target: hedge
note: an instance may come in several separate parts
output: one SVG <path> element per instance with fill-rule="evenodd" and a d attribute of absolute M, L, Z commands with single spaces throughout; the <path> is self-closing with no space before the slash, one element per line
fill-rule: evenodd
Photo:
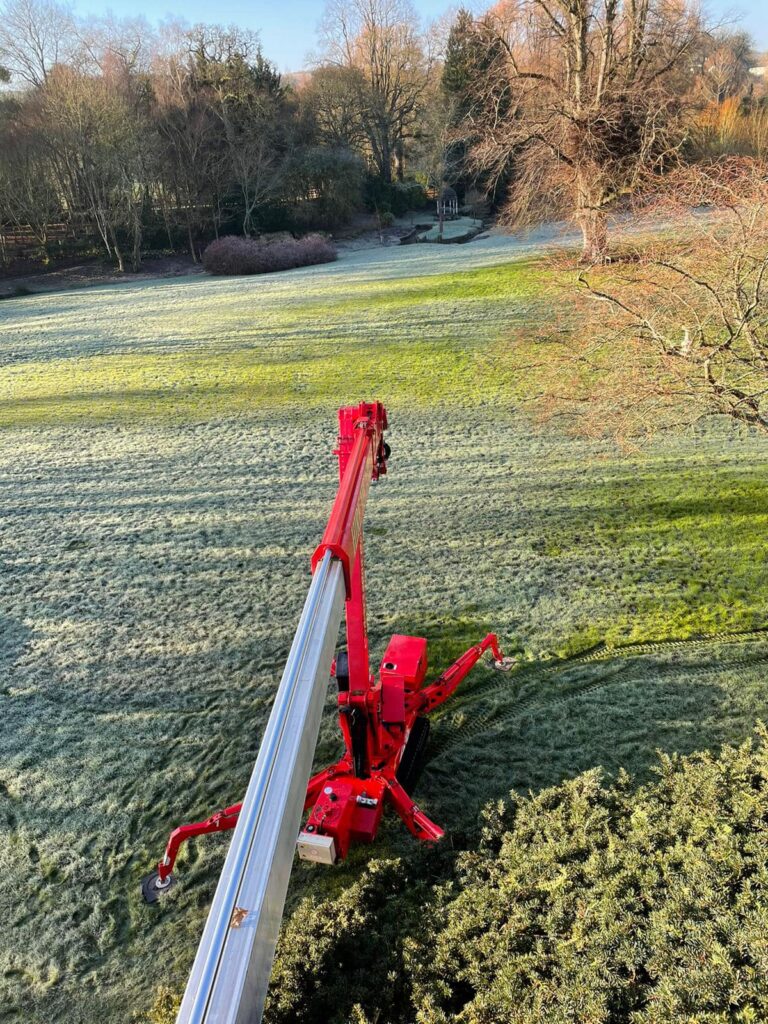
<path fill-rule="evenodd" d="M 768 743 L 761 727 L 754 740 L 715 755 L 660 756 L 654 781 L 638 788 L 626 773 L 607 785 L 597 769 L 530 797 L 515 795 L 485 809 L 475 849 L 452 856 L 447 848 L 429 855 L 417 848 L 412 857 L 369 861 L 317 882 L 332 891 L 300 901 L 282 933 L 265 1021 L 273 1024 L 356 1021 L 482 1024 L 617 1024 L 758 1022 L 768 1020 Z"/>
<path fill-rule="evenodd" d="M 253 275 L 336 261 L 337 253 L 333 244 L 321 236 L 314 233 L 301 239 L 287 239 L 266 244 L 253 239 L 236 236 L 226 236 L 216 240 L 207 247 L 203 255 L 204 270 L 213 275 Z"/>

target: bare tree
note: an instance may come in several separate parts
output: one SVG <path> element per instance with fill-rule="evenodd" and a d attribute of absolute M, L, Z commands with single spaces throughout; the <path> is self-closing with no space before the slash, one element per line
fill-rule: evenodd
<path fill-rule="evenodd" d="M 583 235 L 583 258 L 589 263 L 605 258 L 607 250 L 606 209 L 618 197 L 634 189 L 645 174 L 666 167 L 685 139 L 680 102 L 694 74 L 688 53 L 699 35 L 698 21 L 684 0 L 503 0 L 482 21 L 478 29 L 495 47 L 495 58 L 474 86 L 473 101 L 461 130 L 472 137 L 472 162 L 493 181 L 514 171 L 507 212 L 509 219 L 519 223 L 565 213 L 575 216 Z"/>
<path fill-rule="evenodd" d="M 46 81 L 53 67 L 58 64 L 71 62 L 78 47 L 78 43 L 74 20 L 70 7 L 55 0 L 5 0 L 0 6 L 0 61 L 12 81 L 16 80 L 28 86 L 40 86 Z"/>
<path fill-rule="evenodd" d="M 221 125 L 211 106 L 206 90 L 200 84 L 189 61 L 188 40 L 182 37 L 170 51 L 158 56 L 154 64 L 152 113 L 154 128 L 158 135 L 159 157 L 158 166 L 159 200 L 168 224 L 168 205 L 174 209 L 174 221 L 180 221 L 186 234 L 190 253 L 196 262 L 198 258 L 198 241 L 211 221 L 217 231 L 220 198 L 227 188 L 228 164 L 226 147 L 221 146 Z"/>
<path fill-rule="evenodd" d="M 752 62 L 752 40 L 746 32 L 720 32 L 704 38 L 705 51 L 702 56 L 699 84 L 702 92 L 710 100 L 719 103 L 727 98 L 744 92 L 750 82 L 749 68 Z"/>
<path fill-rule="evenodd" d="M 47 141 L 40 133 L 27 130 L 12 118 L 0 133 L 0 217 L 29 232 L 39 246 L 42 258 L 47 259 L 50 228 L 62 215 L 62 196 L 57 186 L 55 170 L 51 163 Z"/>
<path fill-rule="evenodd" d="M 427 68 L 416 13 L 408 0 L 328 0 L 322 27 L 322 34 L 327 62 L 341 67 L 358 70 L 360 89 L 359 102 L 365 134 L 376 171 L 386 183 L 392 181 L 393 168 L 401 180 L 404 173 L 404 149 L 406 141 L 412 137 L 418 119 L 420 102 L 428 81 Z"/>
<path fill-rule="evenodd" d="M 106 16 L 79 20 L 77 24 L 78 48 L 78 68 L 91 74 L 112 77 L 120 76 L 124 77 L 150 73 L 153 59 L 161 46 L 154 30 L 145 19 L 140 17 L 119 19 L 110 14 Z"/>
<path fill-rule="evenodd" d="M 647 205 L 645 226 L 654 231 L 643 243 L 627 251 L 621 264 L 579 272 L 583 297 L 574 322 L 558 342 L 551 335 L 538 349 L 544 360 L 519 353 L 538 395 L 536 405 L 545 417 L 563 413 L 573 417 L 578 428 L 592 435 L 613 435 L 623 442 L 674 425 L 694 423 L 706 415 L 721 414 L 768 434 L 768 166 L 763 162 L 730 158 L 712 165 L 698 165 L 673 172 L 665 183 L 664 195 Z"/>
<path fill-rule="evenodd" d="M 72 69 L 57 68 L 37 95 L 33 109 L 43 126 L 67 206 L 87 215 L 101 239 L 108 257 L 115 259 L 120 270 L 125 270 L 126 260 L 123 238 L 129 237 L 133 270 L 139 268 L 143 213 L 146 196 L 146 164 L 149 133 L 141 95 L 133 93 L 122 81 L 82 74 Z"/>

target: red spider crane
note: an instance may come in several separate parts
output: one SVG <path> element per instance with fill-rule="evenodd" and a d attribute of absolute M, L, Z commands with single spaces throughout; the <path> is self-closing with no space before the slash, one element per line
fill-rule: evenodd
<path fill-rule="evenodd" d="M 385 407 L 377 402 L 342 408 L 339 412 L 338 460 L 340 484 L 325 533 L 311 560 L 313 574 L 327 552 L 343 566 L 346 595 L 345 611 L 347 643 L 330 668 L 338 683 L 339 723 L 344 742 L 343 757 L 308 780 L 304 810 L 312 808 L 298 839 L 298 853 L 303 859 L 331 864 L 345 858 L 352 843 L 371 842 L 376 836 L 385 803 L 390 803 L 414 836 L 423 841 L 438 841 L 444 831 L 427 817 L 411 797 L 430 729 L 427 714 L 449 698 L 488 649 L 497 668 L 507 668 L 510 660 L 503 657 L 495 634 L 489 634 L 427 686 L 427 640 L 398 634 L 391 638 L 376 676 L 370 671 L 367 630 L 363 559 L 363 516 L 370 485 L 386 473 L 390 450 L 382 435 L 388 426 Z M 234 828 L 242 805 L 236 803 L 201 822 L 179 826 L 170 835 L 163 858 L 141 885 L 145 900 L 153 902 L 174 883 L 172 872 L 181 845 L 191 837 Z"/>

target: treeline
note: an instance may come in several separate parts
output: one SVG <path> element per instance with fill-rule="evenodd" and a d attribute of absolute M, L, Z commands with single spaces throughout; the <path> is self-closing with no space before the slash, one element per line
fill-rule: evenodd
<path fill-rule="evenodd" d="M 321 54 L 310 71 L 283 78 L 262 51 L 257 35 L 235 27 L 167 25 L 155 30 L 144 21 L 78 20 L 54 0 L 4 0 L 0 13 L 0 114 L 0 261 L 11 259 L 10 236 L 43 258 L 62 252 L 101 251 L 121 268 L 137 268 L 146 250 L 188 250 L 196 260 L 209 240 L 223 235 L 335 229 L 366 208 L 383 220 L 425 203 L 425 190 L 451 184 L 462 198 L 473 189 L 516 222 L 573 214 L 584 230 L 585 250 L 598 257 L 605 246 L 604 212 L 645 178 L 708 149 L 765 150 L 768 114 L 760 83 L 748 70 L 754 57 L 744 34 L 711 32 L 688 4 L 651 0 L 639 4 L 526 0 L 499 3 L 478 19 L 462 10 L 454 20 L 424 30 L 408 0 L 329 0 L 320 29 Z"/>
<path fill-rule="evenodd" d="M 373 24 L 343 20 L 343 32 L 326 37 L 330 64 L 286 82 L 263 53 L 257 35 L 238 28 L 203 25 L 191 29 L 175 26 L 154 31 L 144 22 L 74 22 L 66 9 L 42 0 L 11 0 L 0 16 L 0 60 L 12 85 L 0 97 L 0 225 L 17 229 L 43 257 L 65 250 L 99 248 L 121 268 L 137 268 L 145 249 L 186 249 L 197 259 L 206 243 L 221 235 L 280 231 L 332 230 L 366 207 L 386 216 L 423 204 L 425 191 L 417 182 L 404 183 L 406 145 L 412 138 L 430 70 L 414 18 L 409 22 L 395 9 L 377 11 Z"/>

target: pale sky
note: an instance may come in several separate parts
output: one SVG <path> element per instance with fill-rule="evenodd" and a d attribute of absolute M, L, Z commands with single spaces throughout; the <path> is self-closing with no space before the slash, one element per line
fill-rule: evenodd
<path fill-rule="evenodd" d="M 300 70 L 305 66 L 307 55 L 316 47 L 316 29 L 324 7 L 324 0 L 251 0 L 250 4 L 231 0 L 219 0 L 215 3 L 196 0 L 75 0 L 75 10 L 81 14 L 106 14 L 110 11 L 119 17 L 143 15 L 151 21 L 171 17 L 192 23 L 199 22 L 233 23 L 259 31 L 265 55 L 282 71 Z M 705 7 L 715 19 L 740 18 L 743 25 L 754 37 L 759 49 L 768 49 L 768 0 L 708 0 Z M 414 5 L 426 22 L 462 4 L 449 0 L 414 0 Z M 465 5 L 475 11 L 491 5 L 481 4 L 473 1 Z"/>

